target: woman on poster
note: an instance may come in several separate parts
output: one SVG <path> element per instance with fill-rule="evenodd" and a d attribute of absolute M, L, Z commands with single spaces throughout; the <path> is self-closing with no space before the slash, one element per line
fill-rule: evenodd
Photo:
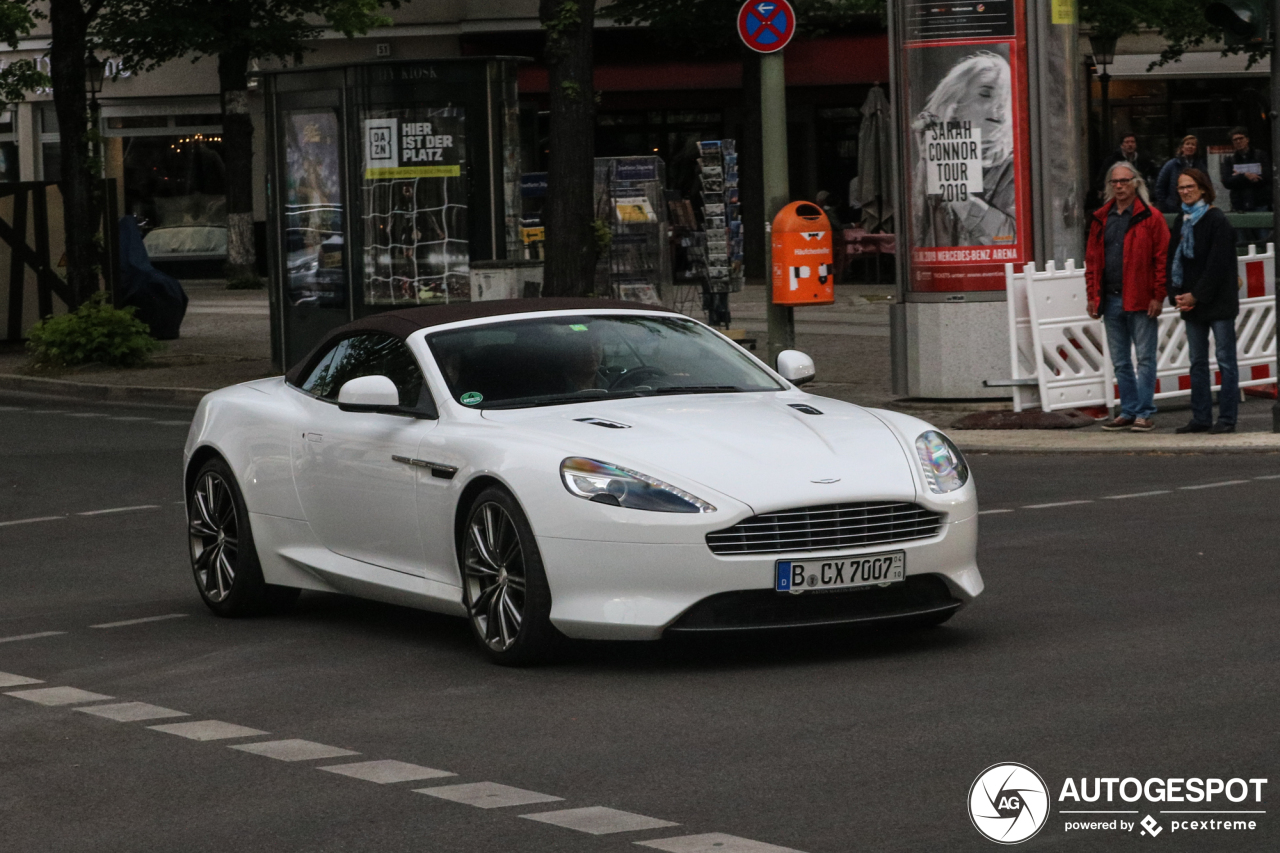
<path fill-rule="evenodd" d="M 1013 245 L 1016 241 L 1016 213 L 1013 111 L 1010 65 L 1004 57 L 983 49 L 956 62 L 930 95 L 924 107 L 912 124 L 917 150 L 912 203 L 917 245 L 923 247 Z M 928 195 L 926 145 L 935 132 L 944 132 L 955 121 L 981 131 L 982 190 L 962 199 L 946 200 L 940 195 Z"/>

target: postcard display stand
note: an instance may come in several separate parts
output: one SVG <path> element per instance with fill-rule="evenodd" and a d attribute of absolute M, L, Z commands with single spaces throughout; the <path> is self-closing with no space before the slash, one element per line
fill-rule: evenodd
<path fill-rule="evenodd" d="M 703 235 L 695 235 L 695 241 L 702 245 L 691 248 L 695 269 L 700 261 L 704 279 L 703 304 L 711 324 L 727 327 L 730 323 L 728 293 L 741 291 L 744 285 L 742 232 L 740 213 L 736 143 L 731 139 L 698 142 L 698 169 L 700 202 L 704 231 Z"/>
<path fill-rule="evenodd" d="M 610 294 L 614 298 L 651 304 L 661 304 L 670 291 L 671 263 L 666 206 L 664 202 L 665 166 L 659 157 L 641 156 L 636 157 L 597 158 L 595 162 L 595 193 L 597 218 L 609 224 L 611 232 L 610 248 L 601 253 L 596 274 L 596 293 Z"/>

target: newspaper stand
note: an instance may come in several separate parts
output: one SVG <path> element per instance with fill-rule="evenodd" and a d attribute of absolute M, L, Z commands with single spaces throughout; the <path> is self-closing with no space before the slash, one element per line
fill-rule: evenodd
<path fill-rule="evenodd" d="M 524 257 L 519 232 L 519 147 L 516 72 L 518 57 L 467 57 L 451 59 L 371 62 L 328 66 L 300 66 L 260 73 L 266 115 L 267 237 L 271 279 L 272 355 L 282 369 L 294 364 L 334 327 L 384 310 L 472 300 L 471 262 L 514 262 Z"/>
<path fill-rule="evenodd" d="M 831 227 L 826 214 L 817 206 L 808 202 L 794 202 L 781 209 L 773 221 L 771 234 L 772 300 L 775 305 L 817 305 L 834 303 L 833 250 Z"/>

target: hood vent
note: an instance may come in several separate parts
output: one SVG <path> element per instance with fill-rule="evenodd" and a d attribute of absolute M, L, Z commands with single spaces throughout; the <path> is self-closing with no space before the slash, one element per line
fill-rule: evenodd
<path fill-rule="evenodd" d="M 787 404 L 792 408 L 802 413 L 810 415 L 822 415 L 823 412 L 814 407 L 804 404 Z"/>
<path fill-rule="evenodd" d="M 626 429 L 632 427 L 629 425 L 594 417 L 574 419 L 578 422 L 589 424 L 611 429 Z"/>

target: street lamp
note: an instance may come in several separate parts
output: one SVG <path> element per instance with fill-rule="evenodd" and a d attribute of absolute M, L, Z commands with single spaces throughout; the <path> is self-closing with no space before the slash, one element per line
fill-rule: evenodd
<path fill-rule="evenodd" d="M 1089 36 L 1089 40 L 1095 63 L 1100 70 L 1098 76 L 1101 88 L 1102 112 L 1102 125 L 1101 142 L 1105 153 L 1110 153 L 1110 119 L 1109 86 L 1111 76 L 1107 71 L 1107 67 L 1114 62 L 1114 56 L 1117 39 L 1095 33 Z"/>
<path fill-rule="evenodd" d="M 100 154 L 98 138 L 101 131 L 100 122 L 100 107 L 97 96 L 102 90 L 105 76 L 105 63 L 90 52 L 85 61 L 85 78 L 86 90 L 90 95 L 90 117 L 92 128 L 90 136 L 91 140 L 91 155 L 98 159 Z"/>

